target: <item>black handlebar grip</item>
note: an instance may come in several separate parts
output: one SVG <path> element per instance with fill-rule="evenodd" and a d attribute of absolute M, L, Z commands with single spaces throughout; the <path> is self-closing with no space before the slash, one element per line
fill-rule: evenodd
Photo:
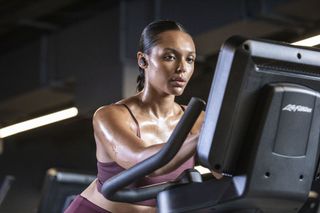
<path fill-rule="evenodd" d="M 154 186 L 132 189 L 126 189 L 125 187 L 134 182 L 142 178 L 167 164 L 176 154 L 178 152 L 201 112 L 205 106 L 205 102 L 198 98 L 193 97 L 190 101 L 186 110 L 167 142 L 158 153 L 150 157 L 130 168 L 118 174 L 106 181 L 103 185 L 101 190 L 104 197 L 112 201 L 125 202 L 136 202 L 149 199 L 156 197 L 157 193 L 161 191 L 173 183 L 168 182 Z"/>

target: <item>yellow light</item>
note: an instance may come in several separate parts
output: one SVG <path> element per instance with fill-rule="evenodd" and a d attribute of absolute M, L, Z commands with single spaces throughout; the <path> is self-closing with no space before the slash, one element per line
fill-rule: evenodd
<path fill-rule="evenodd" d="M 21 132 L 36 128 L 42 126 L 46 125 L 63 120 L 73 117 L 77 116 L 79 110 L 75 107 L 71 107 L 73 108 L 70 108 L 53 113 L 49 114 L 39 117 L 25 121 L 5 127 L 0 129 L 0 138 L 4 138 Z"/>
<path fill-rule="evenodd" d="M 293 45 L 306 46 L 310 47 L 315 46 L 319 44 L 320 44 L 320 35 L 316 35 L 318 36 L 315 36 L 305 39 L 292 43 Z"/>

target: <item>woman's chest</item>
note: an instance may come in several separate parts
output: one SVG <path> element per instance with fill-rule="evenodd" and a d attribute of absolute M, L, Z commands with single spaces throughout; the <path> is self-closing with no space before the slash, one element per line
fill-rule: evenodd
<path fill-rule="evenodd" d="M 144 122 L 140 124 L 140 133 L 141 139 L 147 143 L 147 145 L 151 145 L 163 143 L 167 142 L 169 138 L 177 123 L 177 121 L 172 121 L 159 119 L 157 120 L 151 120 L 147 122 Z"/>

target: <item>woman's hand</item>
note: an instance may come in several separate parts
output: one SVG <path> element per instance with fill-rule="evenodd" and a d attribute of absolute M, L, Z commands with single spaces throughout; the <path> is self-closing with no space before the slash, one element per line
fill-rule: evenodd
<path fill-rule="evenodd" d="M 216 172 L 212 170 L 211 173 L 215 178 L 219 180 L 219 179 L 223 178 L 223 175 L 220 173 Z"/>

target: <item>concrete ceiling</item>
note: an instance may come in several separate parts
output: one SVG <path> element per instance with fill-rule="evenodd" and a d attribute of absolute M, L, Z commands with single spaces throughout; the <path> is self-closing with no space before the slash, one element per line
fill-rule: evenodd
<path fill-rule="evenodd" d="M 233 35 L 240 35 L 248 37 L 256 37 L 282 41 L 289 43 L 313 34 L 320 34 L 320 15 L 319 11 L 320 5 L 320 0 L 297 0 L 293 1 L 287 1 L 274 7 L 271 9 L 264 9 L 270 6 L 267 1 L 256 1 L 260 2 L 258 12 L 249 15 L 245 18 L 208 31 L 196 36 L 195 40 L 197 44 L 197 50 L 200 55 L 205 55 L 212 54 L 212 50 L 218 50 L 223 42 L 229 37 Z"/>
<path fill-rule="evenodd" d="M 218 26 L 212 23 L 212 28 L 195 36 L 195 40 L 198 54 L 206 57 L 216 53 L 219 49 L 222 43 L 229 37 L 233 35 L 240 35 L 244 36 L 266 38 L 288 42 L 291 42 L 305 36 L 319 32 L 320 22 L 320 15 L 319 11 L 320 5 L 320 0 L 282 0 L 283 3 L 273 6 L 277 1 L 257 0 L 246 0 L 246 4 L 254 4 L 249 11 L 244 11 L 244 18 L 237 20 Z M 45 34 L 51 34 L 78 22 L 88 19 L 110 8 L 118 6 L 121 0 L 30 0 L 26 1 L 16 0 L 0 0 L 0 55 L 38 39 Z M 45 108 L 58 108 L 73 101 L 73 94 L 71 90 L 66 91 L 55 87 L 47 87 L 17 97 L 13 97 L 8 100 L 0 103 L 0 114 L 2 118 L 2 125 L 9 123 L 15 120 L 20 120 L 23 116 L 27 115 L 31 117 Z M 225 17 L 231 11 L 225 10 Z M 26 103 L 32 104 L 28 108 Z"/>
<path fill-rule="evenodd" d="M 35 0 L 23 1 L 21 0 L 0 0 L 0 54 L 22 45 L 40 37 L 41 35 L 53 33 L 73 24 L 96 15 L 112 7 L 119 5 L 120 0 Z M 282 40 L 289 40 L 293 37 L 302 36 L 318 29 L 320 24 L 320 15 L 319 11 L 320 5 L 320 0 L 284 0 L 280 1 L 254 0 L 247 0 L 246 3 L 250 7 L 250 11 L 244 11 L 244 13 L 248 13 L 244 19 L 230 23 L 226 25 L 214 28 L 196 37 L 196 41 L 199 45 L 198 50 L 205 55 L 208 52 L 202 52 L 208 44 L 215 48 L 219 47 L 224 40 L 228 37 L 235 34 L 254 37 L 268 37 L 278 39 L 272 35 L 280 36 Z M 230 11 L 225 11 L 226 17 Z M 211 38 L 219 38 L 214 40 Z"/>
<path fill-rule="evenodd" d="M 118 5 L 120 0 L 29 0 L 25 1 L 21 0 L 0 0 L 0 54 L 6 53 L 6 52 L 30 42 L 31 40 L 39 39 L 42 35 L 54 33 L 68 26 L 97 15 L 107 9 Z"/>

